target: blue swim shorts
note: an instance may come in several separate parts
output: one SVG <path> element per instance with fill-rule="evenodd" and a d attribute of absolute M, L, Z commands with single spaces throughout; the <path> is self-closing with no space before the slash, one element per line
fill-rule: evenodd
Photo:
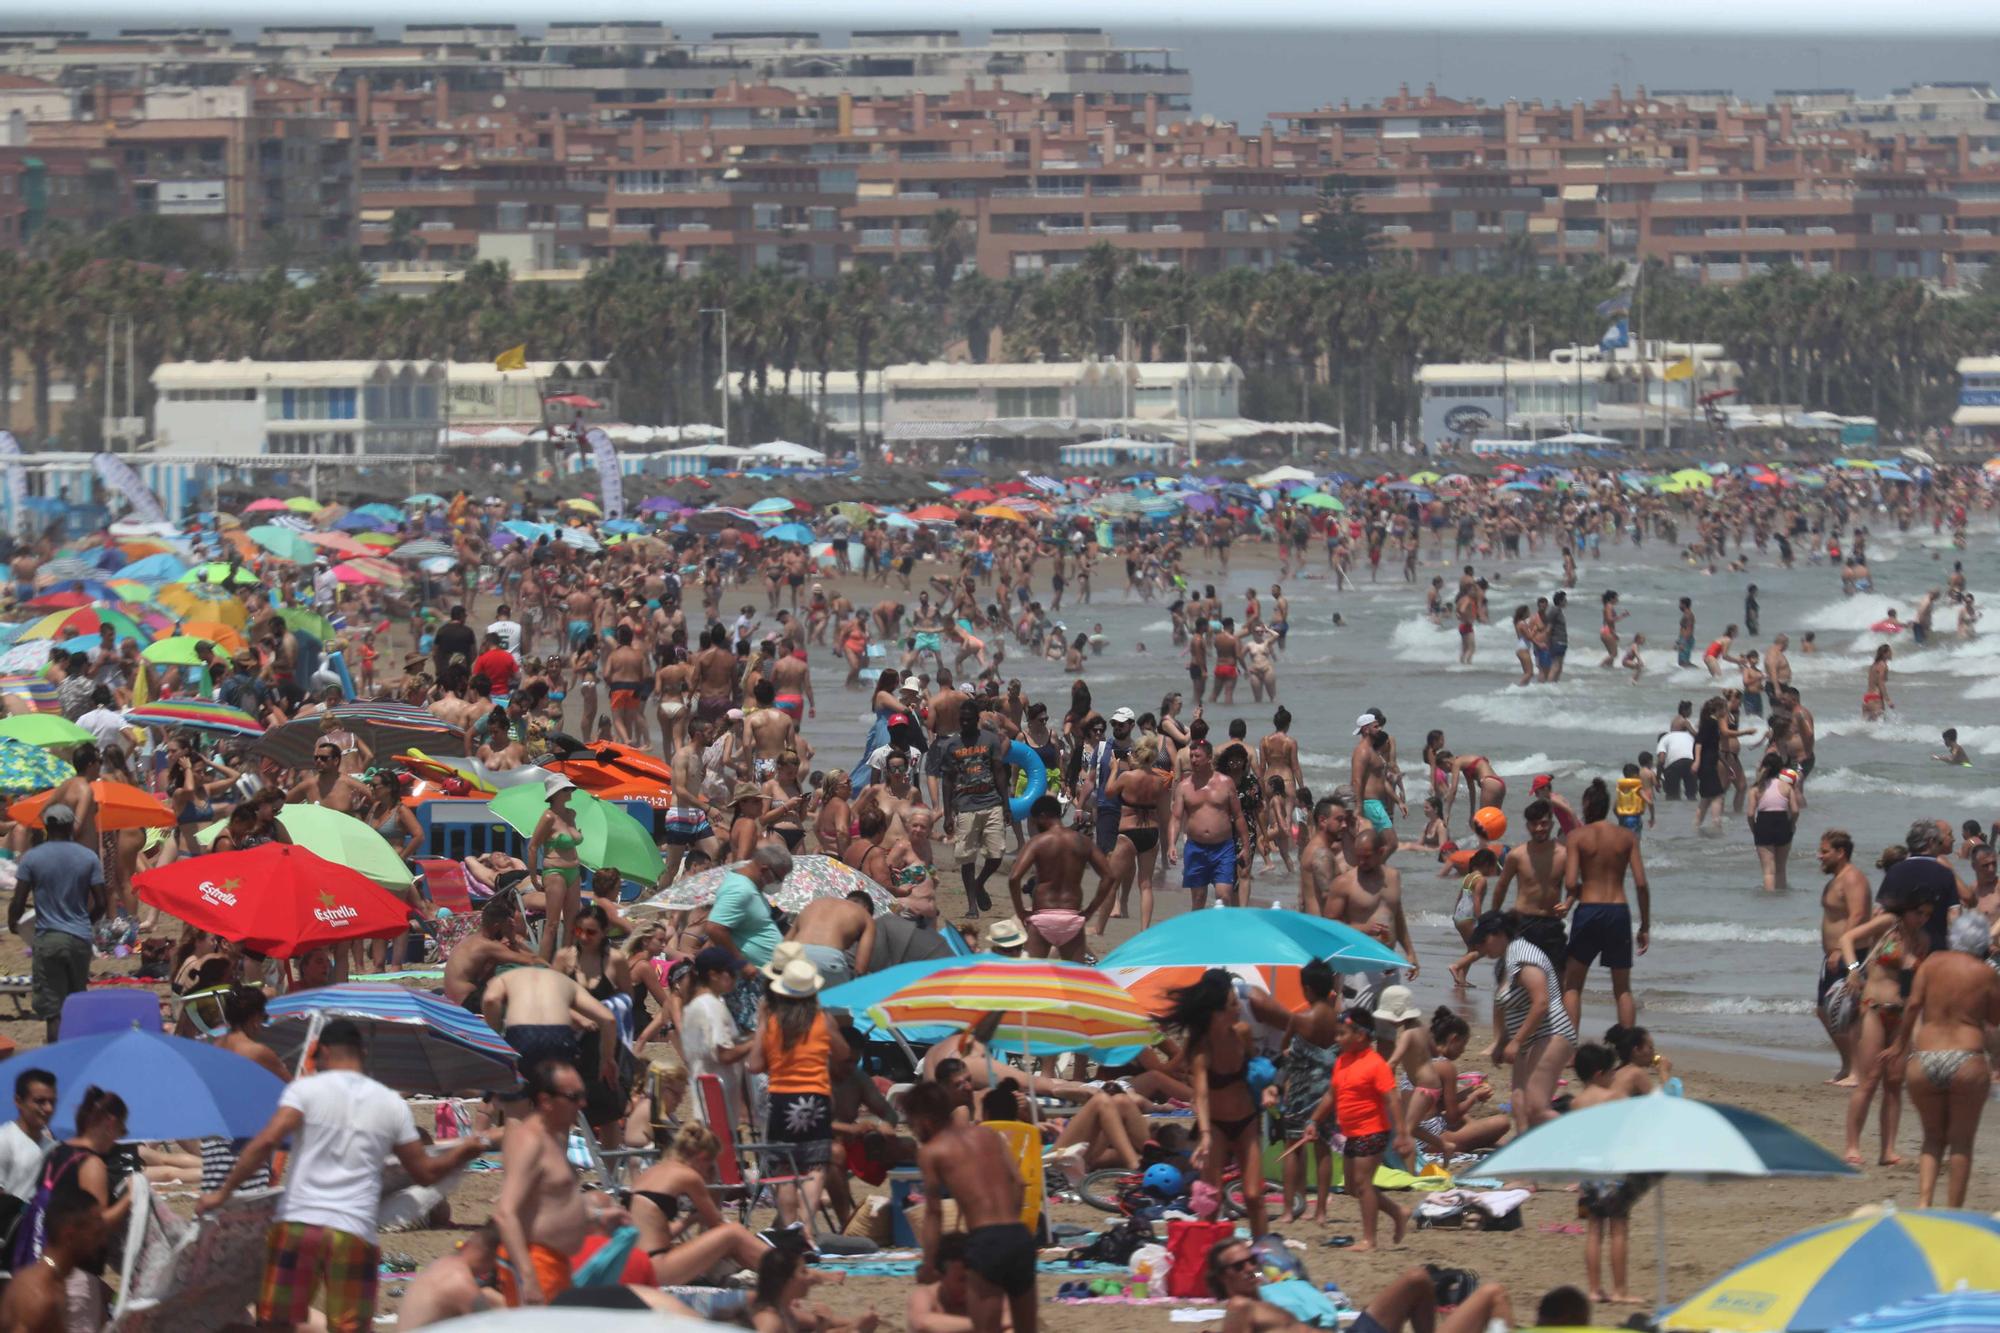
<path fill-rule="evenodd" d="M 1194 889 L 1214 885 L 1233 885 L 1236 878 L 1237 845 L 1233 839 L 1212 843 L 1203 843 L 1190 838 L 1185 841 L 1182 883 L 1184 888 Z"/>
<path fill-rule="evenodd" d="M 1361 811 L 1376 831 L 1385 832 L 1393 829 L 1393 823 L 1384 803 L 1380 800 L 1371 798 L 1362 802 Z"/>

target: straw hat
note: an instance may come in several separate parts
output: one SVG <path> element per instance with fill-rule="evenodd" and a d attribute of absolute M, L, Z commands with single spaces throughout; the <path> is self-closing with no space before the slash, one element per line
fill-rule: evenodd
<path fill-rule="evenodd" d="M 825 982 L 817 967 L 807 959 L 800 957 L 788 962 L 780 975 L 771 982 L 771 989 L 774 994 L 793 999 L 814 998 L 824 986 Z"/>
<path fill-rule="evenodd" d="M 1017 948 L 1024 947 L 1028 941 L 1028 935 L 1023 925 L 1017 918 L 1009 917 L 997 921 L 985 931 L 985 939 L 990 948 Z"/>
<path fill-rule="evenodd" d="M 1382 989 L 1373 1016 L 1377 1021 L 1396 1025 L 1420 1019 L 1423 1015 L 1414 1002 L 1412 993 L 1406 986 L 1393 985 Z"/>
<path fill-rule="evenodd" d="M 804 946 L 796 941 L 783 941 L 774 947 L 771 958 L 760 970 L 766 979 L 775 983 L 780 979 L 786 967 L 792 962 L 805 959 Z"/>
<path fill-rule="evenodd" d="M 727 804 L 731 809 L 746 801 L 764 799 L 764 794 L 756 784 L 747 783 L 740 783 L 735 787 Z"/>

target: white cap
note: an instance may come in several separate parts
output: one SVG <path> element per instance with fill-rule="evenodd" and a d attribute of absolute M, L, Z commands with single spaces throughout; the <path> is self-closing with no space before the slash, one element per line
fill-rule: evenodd
<path fill-rule="evenodd" d="M 898 692 L 905 691 L 921 695 L 923 691 L 923 685 L 916 676 L 908 676 L 902 682 Z"/>
<path fill-rule="evenodd" d="M 1359 715 L 1356 720 L 1353 734 L 1358 735 L 1371 726 L 1378 725 L 1380 721 L 1373 711 L 1369 711 Z"/>
<path fill-rule="evenodd" d="M 1129 707 L 1120 707 L 1111 714 L 1110 721 L 1114 723 L 1130 723 L 1136 720 L 1136 713 Z"/>

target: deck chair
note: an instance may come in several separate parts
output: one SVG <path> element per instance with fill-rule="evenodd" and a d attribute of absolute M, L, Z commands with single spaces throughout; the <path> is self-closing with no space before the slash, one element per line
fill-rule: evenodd
<path fill-rule="evenodd" d="M 1041 1135 L 1037 1127 L 1026 1122 L 1012 1121 L 985 1121 L 983 1126 L 999 1134 L 1013 1152 L 1024 1189 L 1020 1221 L 1035 1235 L 1042 1237 L 1041 1226 L 1046 1198 L 1046 1189 L 1042 1164 L 1043 1146 Z"/>
<path fill-rule="evenodd" d="M 694 1079 L 697 1113 L 720 1142 L 716 1157 L 719 1184 L 718 1199 L 735 1199 L 741 1221 L 748 1226 L 752 1209 L 767 1191 L 781 1185 L 801 1184 L 805 1173 L 800 1170 L 790 1145 L 755 1142 L 737 1143 L 721 1078 L 713 1074 L 701 1074 Z M 821 1210 L 832 1233 L 840 1230 L 823 1195 Z"/>
<path fill-rule="evenodd" d="M 584 1161 L 574 1163 L 581 1169 L 596 1172 L 601 1188 L 610 1191 L 622 1185 L 628 1176 L 658 1160 L 660 1150 L 650 1147 L 605 1149 L 599 1143 L 583 1112 L 579 1108 L 571 1138 L 572 1149 L 581 1138 Z"/>

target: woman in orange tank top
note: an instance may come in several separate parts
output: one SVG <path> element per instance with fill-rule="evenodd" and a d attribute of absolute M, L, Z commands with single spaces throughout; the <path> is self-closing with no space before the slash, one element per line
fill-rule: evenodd
<path fill-rule="evenodd" d="M 781 943 L 763 972 L 770 984 L 757 1046 L 749 1058 L 750 1070 L 768 1074 L 769 1107 L 766 1142 L 787 1147 L 800 1179 L 776 1186 L 781 1222 L 801 1221 L 809 1232 L 821 1198 L 832 1146 L 831 1064 L 848 1059 L 848 1044 L 820 1008 L 816 996 L 825 983 L 817 968 L 805 958 L 799 945 Z M 801 1208 L 800 1185 L 805 1197 Z"/>

